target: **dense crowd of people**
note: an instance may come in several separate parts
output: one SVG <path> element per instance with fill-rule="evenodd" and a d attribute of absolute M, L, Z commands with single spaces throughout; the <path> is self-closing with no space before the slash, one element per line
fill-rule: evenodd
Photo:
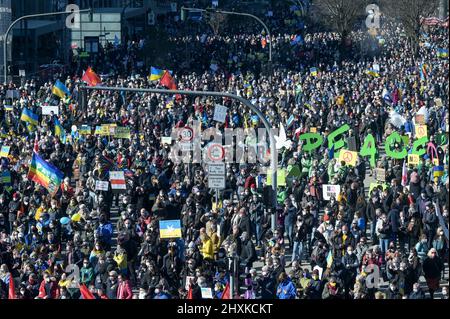
<path fill-rule="evenodd" d="M 182 96 L 175 98 L 161 94 L 101 91 L 89 91 L 86 109 L 79 102 L 82 68 L 74 64 L 73 73 L 62 79 L 71 93 L 71 99 L 59 101 L 52 93 L 53 82 L 41 83 L 31 80 L 19 87 L 12 83 L 0 86 L 1 146 L 10 146 L 9 154 L 1 158 L 2 183 L 0 189 L 0 298 L 11 298 L 11 280 L 14 284 L 13 297 L 21 299 L 80 299 L 82 284 L 98 299 L 206 299 L 205 288 L 210 288 L 214 299 L 230 298 L 230 280 L 234 280 L 234 296 L 246 299 L 415 299 L 434 298 L 436 293 L 448 299 L 448 275 L 444 277 L 448 256 L 448 58 L 437 56 L 437 48 L 448 48 L 448 29 L 433 28 L 423 31 L 418 55 L 414 57 L 411 47 L 400 26 L 386 21 L 377 39 L 363 30 L 352 33 L 354 41 L 366 39 L 376 42 L 376 53 L 370 57 L 360 53 L 361 48 L 354 43 L 343 58 L 337 54 L 341 42 L 337 34 L 326 32 L 304 33 L 301 40 L 293 34 L 273 34 L 274 61 L 272 73 L 267 74 L 268 47 L 261 48 L 261 33 L 178 35 L 173 31 L 170 40 L 178 47 L 170 56 L 172 64 L 158 67 L 170 69 L 179 89 L 229 92 L 249 99 L 277 129 L 282 123 L 293 146 L 280 150 L 278 167 L 298 172 L 278 188 L 276 208 L 266 198 L 266 176 L 260 173 L 258 164 L 227 164 L 226 185 L 217 202 L 208 185 L 207 172 L 202 164 L 174 163 L 169 156 L 171 146 L 160 138 L 170 136 L 173 130 L 200 121 L 203 129 L 211 128 L 263 127 L 259 118 L 231 99 Z M 107 45 L 92 67 L 100 74 L 109 74 L 102 79 L 104 85 L 134 88 L 160 88 L 159 81 L 149 81 L 149 66 L 143 66 L 139 58 L 145 45 L 142 39 L 135 39 L 118 46 Z M 415 114 L 424 109 L 429 140 L 436 149 L 437 155 L 423 154 L 418 165 L 406 165 L 407 175 L 403 180 L 403 160 L 384 155 L 385 139 L 394 132 L 409 138 L 393 144 L 392 149 L 411 148 L 416 139 Z M 328 134 L 347 123 L 351 129 L 344 133 L 344 149 L 353 146 L 359 151 L 368 134 L 374 135 L 378 150 L 376 167 L 371 167 L 366 157 L 360 157 L 354 167 L 329 156 Z M 32 153 L 36 152 L 64 173 L 64 179 L 55 197 L 27 177 Z M 130 138 L 76 134 L 71 126 L 89 125 L 93 128 L 104 123 L 130 128 Z M 96 190 L 96 181 L 108 181 L 111 170 L 126 171 L 127 189 L 122 193 Z M 310 132 L 312 127 L 325 138 L 322 145 L 312 152 L 305 152 L 297 135 Z M 160 220 L 181 220 L 182 236 L 176 239 L 160 239 Z M 31 127 L 20 119 L 24 106 L 39 115 L 39 125 Z M 213 120 L 215 102 L 227 106 L 228 114 L 224 124 Z M 367 179 L 374 180 L 376 168 L 385 169 L 385 181 L 368 191 Z M 322 187 L 327 184 L 340 185 L 340 192 L 326 201 Z M 55 116 L 68 133 L 64 144 L 55 133 Z M 41 106 L 59 103 L 59 115 L 43 115 Z M 18 90 L 20 96 L 11 100 L 7 96 L 7 90 Z M 445 171 L 435 177 L 434 158 Z M 366 73 L 375 63 L 379 68 L 376 75 Z M 426 75 L 420 73 L 423 63 L 430 67 Z M 271 226 L 271 214 L 276 216 L 275 231 Z M 187 60 L 186 46 L 192 51 Z"/>

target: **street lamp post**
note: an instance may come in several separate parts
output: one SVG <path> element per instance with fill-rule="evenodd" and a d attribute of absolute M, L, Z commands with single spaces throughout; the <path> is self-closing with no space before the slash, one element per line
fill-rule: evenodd
<path fill-rule="evenodd" d="M 270 140 L 270 146 L 271 164 L 270 164 L 272 179 L 272 194 L 271 198 L 272 202 L 271 228 L 273 232 L 276 227 L 276 221 L 275 217 L 277 204 L 277 200 L 276 196 L 277 190 L 277 174 L 278 154 L 276 148 L 276 143 L 274 134 L 270 124 L 262 112 L 249 101 L 241 97 L 230 93 L 207 91 L 189 91 L 177 90 L 155 89 L 142 89 L 118 87 L 112 87 L 96 86 L 94 87 L 80 86 L 80 93 L 83 97 L 84 91 L 89 90 L 112 91 L 136 92 L 149 93 L 170 94 L 170 95 L 175 94 L 195 96 L 203 96 L 224 97 L 236 100 L 238 101 L 247 107 L 259 117 L 262 121 Z"/>
<path fill-rule="evenodd" d="M 7 68 L 7 42 L 9 33 L 14 26 L 14 25 L 23 20 L 31 18 L 43 17 L 60 15 L 76 13 L 89 12 L 92 10 L 90 9 L 83 9 L 85 10 L 74 11 L 76 12 L 69 11 L 59 12 L 55 12 L 39 14 L 28 15 L 20 17 L 10 24 L 3 38 L 3 42 L 4 42 L 3 46 L 4 58 L 4 83 L 7 84 L 8 71 Z"/>
<path fill-rule="evenodd" d="M 216 9 L 210 10 L 194 8 L 182 7 L 181 9 L 183 13 L 184 10 L 188 11 L 199 12 L 212 12 L 229 15 L 234 15 L 250 17 L 256 20 L 262 25 L 266 32 L 269 37 L 269 62 L 270 68 L 269 73 L 271 76 L 272 70 L 272 39 L 270 31 L 268 27 L 261 19 L 254 15 L 247 13 L 229 11 L 215 10 Z"/>

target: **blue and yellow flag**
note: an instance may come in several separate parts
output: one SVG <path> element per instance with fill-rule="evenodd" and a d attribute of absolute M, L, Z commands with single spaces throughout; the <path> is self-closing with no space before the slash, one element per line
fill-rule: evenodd
<path fill-rule="evenodd" d="M 151 72 L 149 79 L 151 81 L 155 81 L 161 79 L 164 74 L 165 71 L 160 69 L 154 68 L 156 67 L 151 67 Z"/>
<path fill-rule="evenodd" d="M 163 221 L 159 221 L 160 234 L 160 238 L 162 239 L 175 238 L 181 238 L 181 224 L 180 220 L 167 220 Z"/>
<path fill-rule="evenodd" d="M 368 69 L 367 71 L 366 69 L 366 74 L 371 75 L 375 77 L 379 77 L 380 75 L 379 73 L 372 69 Z"/>
<path fill-rule="evenodd" d="M 22 112 L 21 119 L 21 120 L 30 124 L 34 126 L 37 126 L 39 122 L 38 123 L 39 119 L 38 115 L 29 110 L 25 107 Z"/>
<path fill-rule="evenodd" d="M 310 75 L 316 77 L 318 75 L 318 71 L 316 67 L 312 67 L 314 68 L 310 68 Z"/>
<path fill-rule="evenodd" d="M 54 121 L 55 127 L 55 136 L 57 136 L 64 145 L 66 142 L 66 134 L 65 130 L 62 126 L 58 119 L 55 117 Z"/>
<path fill-rule="evenodd" d="M 70 92 L 66 86 L 59 80 L 57 80 L 52 89 L 52 93 L 57 96 L 63 99 L 67 96 L 70 96 Z"/>
<path fill-rule="evenodd" d="M 449 53 L 447 49 L 442 48 L 438 48 L 437 51 L 437 56 L 441 58 L 447 58 Z"/>

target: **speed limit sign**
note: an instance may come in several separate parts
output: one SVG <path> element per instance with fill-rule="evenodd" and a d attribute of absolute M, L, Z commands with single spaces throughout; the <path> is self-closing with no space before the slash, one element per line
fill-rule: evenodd
<path fill-rule="evenodd" d="M 225 155 L 225 150 L 223 146 L 219 144 L 210 144 L 212 145 L 208 146 L 208 158 L 212 161 L 221 161 L 224 159 Z"/>
<path fill-rule="evenodd" d="M 193 129 L 187 126 L 182 128 L 179 131 L 179 136 L 181 140 L 181 141 L 186 142 L 190 142 L 192 141 L 194 137 L 194 133 Z"/>

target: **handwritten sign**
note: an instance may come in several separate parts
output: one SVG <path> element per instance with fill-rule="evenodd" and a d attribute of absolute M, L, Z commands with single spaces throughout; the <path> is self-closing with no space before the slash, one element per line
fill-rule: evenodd
<path fill-rule="evenodd" d="M 95 190 L 106 191 L 108 191 L 109 185 L 110 184 L 106 181 L 96 181 L 96 185 Z"/>
<path fill-rule="evenodd" d="M 329 200 L 333 197 L 336 199 L 339 194 L 341 190 L 341 189 L 340 185 L 332 185 L 326 184 L 322 186 L 323 188 L 323 196 L 324 200 Z"/>
<path fill-rule="evenodd" d="M 419 164 L 420 160 L 419 155 L 415 154 L 408 154 L 408 165 L 413 165 L 415 166 Z"/>

